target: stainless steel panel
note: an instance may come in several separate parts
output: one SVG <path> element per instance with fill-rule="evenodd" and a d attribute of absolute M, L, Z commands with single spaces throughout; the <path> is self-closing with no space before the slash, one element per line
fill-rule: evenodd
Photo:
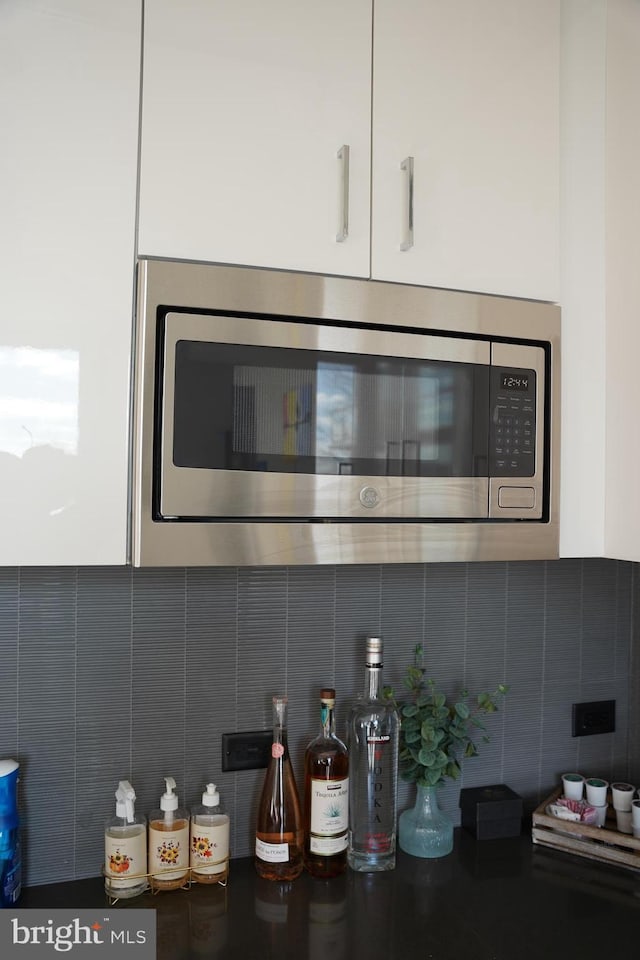
<path fill-rule="evenodd" d="M 146 521 L 134 543 L 132 561 L 135 566 L 231 566 L 451 562 L 557 559 L 557 525 L 529 523 L 382 523 L 378 524 L 266 523 L 155 524 Z"/>
<path fill-rule="evenodd" d="M 133 415 L 131 560 L 136 566 L 275 565 L 542 559 L 558 557 L 560 311 L 555 305 L 459 292 L 268 270 L 143 259 L 138 263 L 138 291 L 135 340 Z M 542 522 L 461 521 L 323 522 L 263 520 L 259 522 L 154 522 L 152 515 L 155 331 L 156 312 L 160 305 L 194 309 L 210 309 L 327 320 L 446 333 L 549 342 L 551 353 L 551 416 L 548 466 L 550 473 L 548 519 Z"/>
<path fill-rule="evenodd" d="M 458 339 L 433 335 L 426 337 L 420 334 L 290 322 L 279 320 L 169 313 L 166 318 L 165 363 L 171 363 L 177 340 L 195 340 L 203 342 L 238 344 L 327 351 L 345 353 L 482 364 L 488 365 L 491 361 L 491 345 L 486 341 Z"/>
<path fill-rule="evenodd" d="M 427 478 L 344 476 L 322 476 L 225 470 L 210 471 L 199 469 L 166 467 L 164 471 L 161 508 L 165 517 L 282 518 L 285 510 L 287 518 L 353 518 L 365 520 L 439 518 L 451 519 L 488 518 L 488 478 Z M 370 497 L 360 497 L 363 490 L 371 491 Z"/>
<path fill-rule="evenodd" d="M 547 303 L 440 289 L 272 270 L 142 258 L 138 264 L 138 290 L 143 299 L 142 307 L 153 315 L 158 304 L 197 309 L 216 309 L 222 312 L 229 311 L 343 321 L 456 333 L 555 342 L 559 345 L 560 313 L 558 306 Z M 138 322 L 144 322 L 138 310 Z"/>

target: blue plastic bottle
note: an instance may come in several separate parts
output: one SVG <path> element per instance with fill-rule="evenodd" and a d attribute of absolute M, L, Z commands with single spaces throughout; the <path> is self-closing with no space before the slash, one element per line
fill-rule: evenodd
<path fill-rule="evenodd" d="M 19 765 L 14 759 L 0 760 L 0 907 L 11 907 L 17 902 L 21 891 L 21 864 L 20 825 L 17 796 L 17 787 L 19 775 Z"/>

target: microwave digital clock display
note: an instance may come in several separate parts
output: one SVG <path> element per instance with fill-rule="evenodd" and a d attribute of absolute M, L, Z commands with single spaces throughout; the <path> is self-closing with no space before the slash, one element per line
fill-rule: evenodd
<path fill-rule="evenodd" d="M 529 376 L 521 372 L 511 371 L 513 372 L 502 372 L 500 376 L 500 387 L 504 390 L 528 392 L 529 388 Z"/>

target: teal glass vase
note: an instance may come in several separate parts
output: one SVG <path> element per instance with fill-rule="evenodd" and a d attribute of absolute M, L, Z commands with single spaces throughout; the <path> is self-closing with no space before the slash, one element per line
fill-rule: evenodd
<path fill-rule="evenodd" d="M 398 836 L 400 849 L 413 856 L 425 858 L 435 858 L 447 856 L 453 849 L 453 822 L 438 806 L 437 787 L 417 785 L 417 795 L 414 807 L 403 812 L 399 817 Z"/>

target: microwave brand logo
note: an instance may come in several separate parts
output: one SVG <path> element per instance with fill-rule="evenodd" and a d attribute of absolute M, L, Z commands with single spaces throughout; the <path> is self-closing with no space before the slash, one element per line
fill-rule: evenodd
<path fill-rule="evenodd" d="M 98 956 L 105 959 L 119 956 L 123 947 L 134 948 L 137 960 L 155 960 L 156 920 L 155 910 L 131 910 L 116 917 L 97 916 L 91 911 L 77 911 L 71 912 L 62 910 L 46 911 L 26 909 L 3 916 L 0 911 L 0 956 L 5 960 L 40 958 L 69 953 L 74 960 Z"/>

